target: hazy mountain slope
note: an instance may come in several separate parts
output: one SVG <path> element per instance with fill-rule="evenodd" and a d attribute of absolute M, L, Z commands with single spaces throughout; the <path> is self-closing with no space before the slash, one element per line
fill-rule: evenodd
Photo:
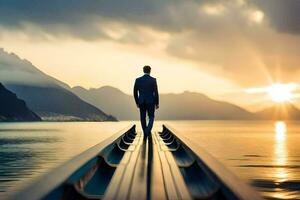
<path fill-rule="evenodd" d="M 55 87 L 60 86 L 64 88 L 70 88 L 68 85 L 44 73 L 34 66 L 33 66 L 31 62 L 25 59 L 22 59 L 15 54 L 4 51 L 4 49 L 0 48 L 0 79 L 2 83 L 11 84 L 27 85 L 48 86 Z"/>
<path fill-rule="evenodd" d="M 112 118 L 96 107 L 85 102 L 69 91 L 69 87 L 68 85 L 49 76 L 39 70 L 28 61 L 20 59 L 17 55 L 8 53 L 1 49 L 0 50 L 0 81 L 10 90 L 16 93 L 21 98 L 25 100 L 30 109 L 31 109 L 40 115 L 43 119 L 48 120 L 94 120 L 98 121 L 111 120 Z"/>
<path fill-rule="evenodd" d="M 254 115 L 251 113 L 235 105 L 225 102 L 217 101 L 213 100 L 202 94 L 189 92 L 185 92 L 180 94 L 160 94 L 160 108 L 156 115 L 158 119 L 176 119 L 180 120 L 213 119 L 254 119 Z M 122 120 L 127 120 L 138 119 L 139 114 L 132 96 L 128 95 L 117 89 L 112 87 L 107 86 L 97 89 L 93 89 L 87 90 L 81 87 L 76 87 L 72 88 L 73 92 L 86 101 L 96 106 L 102 107 L 104 111 L 113 115 Z"/>
<path fill-rule="evenodd" d="M 300 118 L 300 111 L 298 108 L 291 104 L 280 104 L 262 110 L 256 113 L 257 118 L 263 119 L 278 120 L 299 120 Z"/>
<path fill-rule="evenodd" d="M 20 85 L 7 85 L 8 88 L 14 91 L 23 99 L 27 100 L 29 107 L 40 115 L 47 119 L 55 118 L 60 114 L 66 117 L 61 116 L 60 119 L 64 120 L 100 120 L 98 121 L 106 120 L 107 118 L 106 114 L 97 108 L 88 104 L 84 102 L 74 94 L 67 90 L 59 88 L 43 87 L 28 86 Z"/>
<path fill-rule="evenodd" d="M 138 114 L 136 106 L 133 100 L 132 96 L 126 94 L 119 90 L 119 89 L 108 86 L 107 86 L 97 89 L 93 89 L 87 90 L 81 87 L 76 87 L 72 88 L 73 93 L 74 93 L 81 98 L 86 101 L 94 105 L 99 108 L 102 108 L 104 112 L 105 112 L 112 115 L 117 117 L 120 120 L 131 120 L 138 119 L 139 114 Z"/>
<path fill-rule="evenodd" d="M 24 101 L 18 98 L 15 94 L 8 90 L 0 83 L 0 121 L 40 121 L 41 119 L 40 117 L 30 110 L 29 110 Z"/>
<path fill-rule="evenodd" d="M 167 94 L 161 95 L 161 107 L 158 114 L 161 119 L 185 119 L 194 120 L 198 119 L 209 120 L 215 120 L 219 119 L 222 120 L 237 119 L 235 120 L 244 119 L 252 119 L 254 118 L 253 114 L 238 106 L 225 102 L 220 101 L 216 101 L 210 98 L 205 95 L 199 93 L 189 92 L 185 92 L 180 94 Z"/>

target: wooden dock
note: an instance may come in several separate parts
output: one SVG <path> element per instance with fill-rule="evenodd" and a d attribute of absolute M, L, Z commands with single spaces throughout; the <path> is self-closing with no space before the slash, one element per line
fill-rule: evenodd
<path fill-rule="evenodd" d="M 250 200 L 257 200 L 261 199 L 257 192 L 240 180 L 206 152 L 193 142 L 177 131 L 175 131 L 169 127 L 163 126 L 162 132 L 154 132 L 151 136 L 146 137 L 141 133 L 136 133 L 135 126 L 119 132 L 71 160 L 60 167 L 54 170 L 23 190 L 19 193 L 9 198 L 12 199 L 25 199 L 36 200 L 40 199 L 51 200 L 74 200 L 103 199 L 107 200 L 118 199 L 134 199 L 139 200 L 148 199 L 167 199 L 171 200 L 182 199 L 192 199 L 233 200 L 237 199 Z"/>

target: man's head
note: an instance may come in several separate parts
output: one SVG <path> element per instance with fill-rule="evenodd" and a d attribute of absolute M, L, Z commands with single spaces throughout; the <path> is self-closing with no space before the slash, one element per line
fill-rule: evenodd
<path fill-rule="evenodd" d="M 143 67 L 143 72 L 147 74 L 150 74 L 151 70 L 151 67 L 147 65 Z"/>

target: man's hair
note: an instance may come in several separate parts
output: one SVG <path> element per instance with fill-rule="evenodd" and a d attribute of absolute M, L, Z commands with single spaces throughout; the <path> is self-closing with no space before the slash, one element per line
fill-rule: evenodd
<path fill-rule="evenodd" d="M 143 67 L 143 72 L 149 74 L 151 71 L 151 67 L 147 65 Z"/>

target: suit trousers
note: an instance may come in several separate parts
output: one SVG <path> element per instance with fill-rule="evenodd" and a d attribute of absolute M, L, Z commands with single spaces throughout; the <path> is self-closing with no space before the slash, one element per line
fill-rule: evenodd
<path fill-rule="evenodd" d="M 155 108 L 155 104 L 148 104 L 144 103 L 140 105 L 139 104 L 140 114 L 140 118 L 141 124 L 144 134 L 147 137 L 150 133 L 151 135 L 152 126 L 153 128 L 154 118 Z M 149 118 L 148 125 L 146 118 L 148 114 L 148 120 Z"/>

